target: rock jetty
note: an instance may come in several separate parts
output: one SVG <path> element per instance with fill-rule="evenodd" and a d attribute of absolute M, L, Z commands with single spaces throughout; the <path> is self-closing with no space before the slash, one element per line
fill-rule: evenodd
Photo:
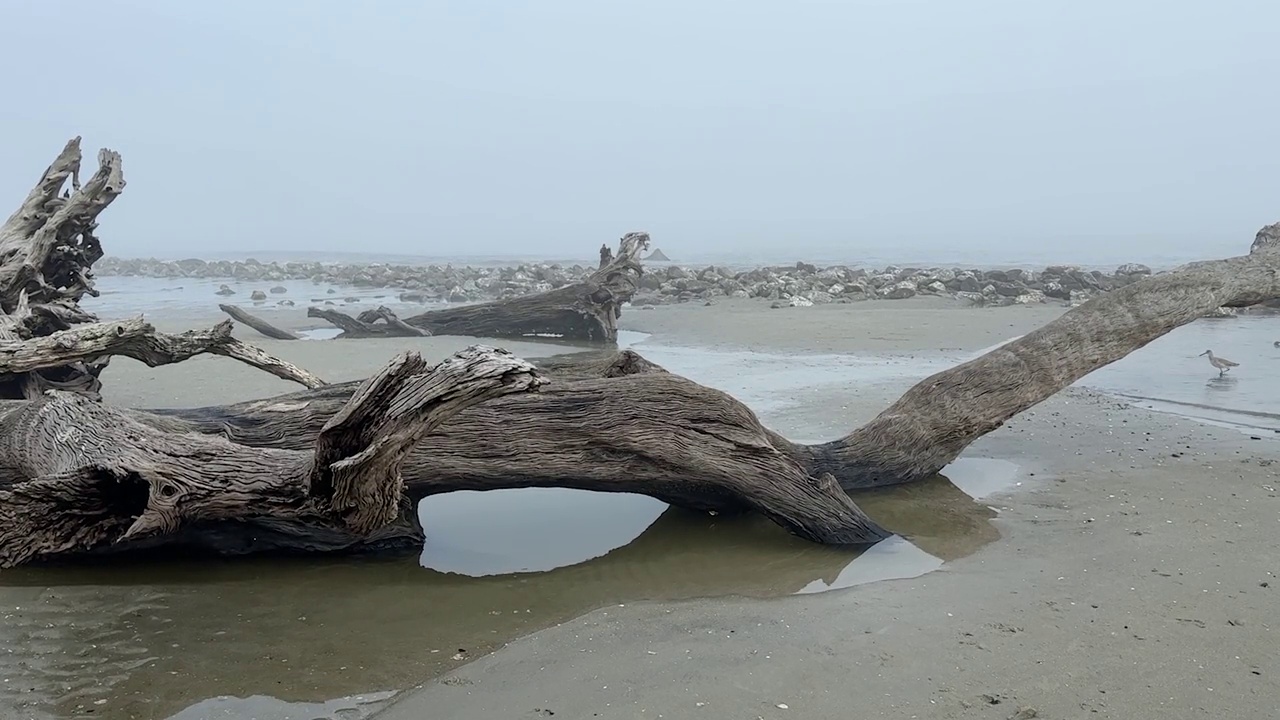
<path fill-rule="evenodd" d="M 980 305 L 1006 305 L 1051 302 L 1076 303 L 1153 274 L 1149 267 L 1131 262 L 1109 272 L 1054 265 L 1041 270 L 887 267 L 879 270 L 842 266 L 820 268 L 800 261 L 794 265 L 738 270 L 714 266 L 694 268 L 675 265 L 649 268 L 632 303 L 636 306 L 712 301 L 723 297 L 763 299 L 780 307 L 912 298 L 918 295 L 949 296 Z M 464 267 L 428 265 L 288 263 L 189 259 L 174 261 L 107 258 L 96 263 L 96 275 L 235 280 L 254 297 L 282 293 L 279 281 L 307 279 L 320 286 L 393 288 L 404 301 L 460 303 L 509 298 L 571 285 L 596 269 L 584 265 L 526 264 L 515 267 Z M 224 284 L 218 294 L 236 293 Z"/>

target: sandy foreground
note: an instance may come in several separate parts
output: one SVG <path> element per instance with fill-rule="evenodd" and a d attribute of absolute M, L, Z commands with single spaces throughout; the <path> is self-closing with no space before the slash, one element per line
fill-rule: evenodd
<path fill-rule="evenodd" d="M 1031 474 L 1017 493 L 993 498 L 1001 540 L 920 578 L 777 600 L 722 599 L 609 607 L 524 638 L 407 693 L 375 717 L 384 720 L 431 718 L 950 718 L 1269 718 L 1280 714 L 1280 504 L 1276 441 L 1140 410 L 1082 391 L 1068 390 L 978 442 L 965 455 L 1013 460 Z M 646 343 L 789 353 L 911 354 L 979 350 L 1035 328 L 1062 311 L 1049 306 L 971 309 L 931 300 L 776 309 L 757 302 L 631 310 L 623 317 L 623 328 L 652 334 Z M 195 405 L 227 402 L 295 390 L 294 386 L 222 358 L 198 358 L 180 365 L 150 369 L 129 361 L 114 362 L 104 378 L 109 401 L 138 406 Z M 399 349 L 416 347 L 435 358 L 474 342 L 466 338 L 333 342 L 270 342 L 245 329 L 240 336 L 334 381 L 366 376 Z M 798 411 L 847 430 L 879 411 L 900 388 L 840 397 L 814 392 Z M 220 317 L 151 318 L 164 329 L 203 326 Z M 534 346 L 502 342 L 516 353 L 545 354 Z"/>

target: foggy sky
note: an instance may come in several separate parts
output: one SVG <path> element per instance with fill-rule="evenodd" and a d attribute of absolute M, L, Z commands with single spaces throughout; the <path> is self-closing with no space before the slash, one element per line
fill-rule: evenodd
<path fill-rule="evenodd" d="M 179 256 L 234 250 L 336 250 L 436 254 L 591 255 L 600 243 L 642 228 L 671 256 L 778 247 L 800 259 L 808 249 L 847 244 L 918 256 L 941 248 L 1039 248 L 1067 259 L 1104 250 L 1139 259 L 1149 250 L 1211 257 L 1245 253 L 1257 227 L 1280 219 L 1278 4 L 1256 1 L 805 0 L 533 0 L 219 2 L 12 0 L 1 5 L 4 112 L 0 113 L 0 214 L 8 215 L 69 137 L 83 134 L 88 172 L 101 145 L 123 153 L 128 190 L 103 216 L 102 235 L 111 254 Z"/>

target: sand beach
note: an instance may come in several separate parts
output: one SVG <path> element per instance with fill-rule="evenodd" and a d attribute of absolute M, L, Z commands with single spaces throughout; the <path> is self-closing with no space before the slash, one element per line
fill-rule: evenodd
<path fill-rule="evenodd" d="M 548 490 L 445 495 L 423 503 L 429 542 L 420 558 L 248 559 L 19 569 L 0 578 L 6 645 L 27 650 L 0 656 L 5 683 L 0 700 L 17 717 L 202 718 L 777 717 L 1072 718 L 1266 717 L 1276 702 L 1275 602 L 1279 516 L 1275 432 L 1225 423 L 1208 424 L 1088 389 L 1088 378 L 974 444 L 936 483 L 867 493 L 854 499 L 899 536 L 860 556 L 796 540 L 761 519 L 721 519 L 671 510 L 648 498 Z M 735 394 L 789 439 L 814 442 L 836 437 L 869 418 L 920 379 L 1042 325 L 1065 310 L 1052 304 L 978 309 L 936 297 L 903 301 L 776 309 L 752 300 L 630 309 L 622 315 L 623 343 L 673 371 Z M 195 406 L 270 396 L 296 387 L 223 358 L 202 357 L 156 369 L 118 357 L 103 376 L 107 401 L 135 407 Z M 435 360 L 478 341 L 533 358 L 566 352 L 566 346 L 466 338 L 274 341 L 243 329 L 239 336 L 332 381 L 364 377 L 406 347 Z M 1198 322 L 1169 336 L 1232 333 L 1263 337 L 1265 318 Z M 147 313 L 165 331 L 207 326 L 222 318 L 212 310 Z M 1144 350 L 1116 364 L 1161 364 L 1204 381 L 1210 369 Z M 315 327 L 301 312 L 280 312 L 270 321 L 296 331 Z M 1256 374 L 1269 358 L 1249 358 Z"/>

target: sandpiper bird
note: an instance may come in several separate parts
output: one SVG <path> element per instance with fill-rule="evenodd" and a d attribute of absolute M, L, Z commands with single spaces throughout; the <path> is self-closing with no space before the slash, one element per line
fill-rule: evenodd
<path fill-rule="evenodd" d="M 1208 356 L 1209 361 L 1213 367 L 1219 369 L 1221 377 L 1232 368 L 1240 364 L 1224 358 L 1215 356 L 1211 350 L 1207 350 L 1200 356 Z"/>

